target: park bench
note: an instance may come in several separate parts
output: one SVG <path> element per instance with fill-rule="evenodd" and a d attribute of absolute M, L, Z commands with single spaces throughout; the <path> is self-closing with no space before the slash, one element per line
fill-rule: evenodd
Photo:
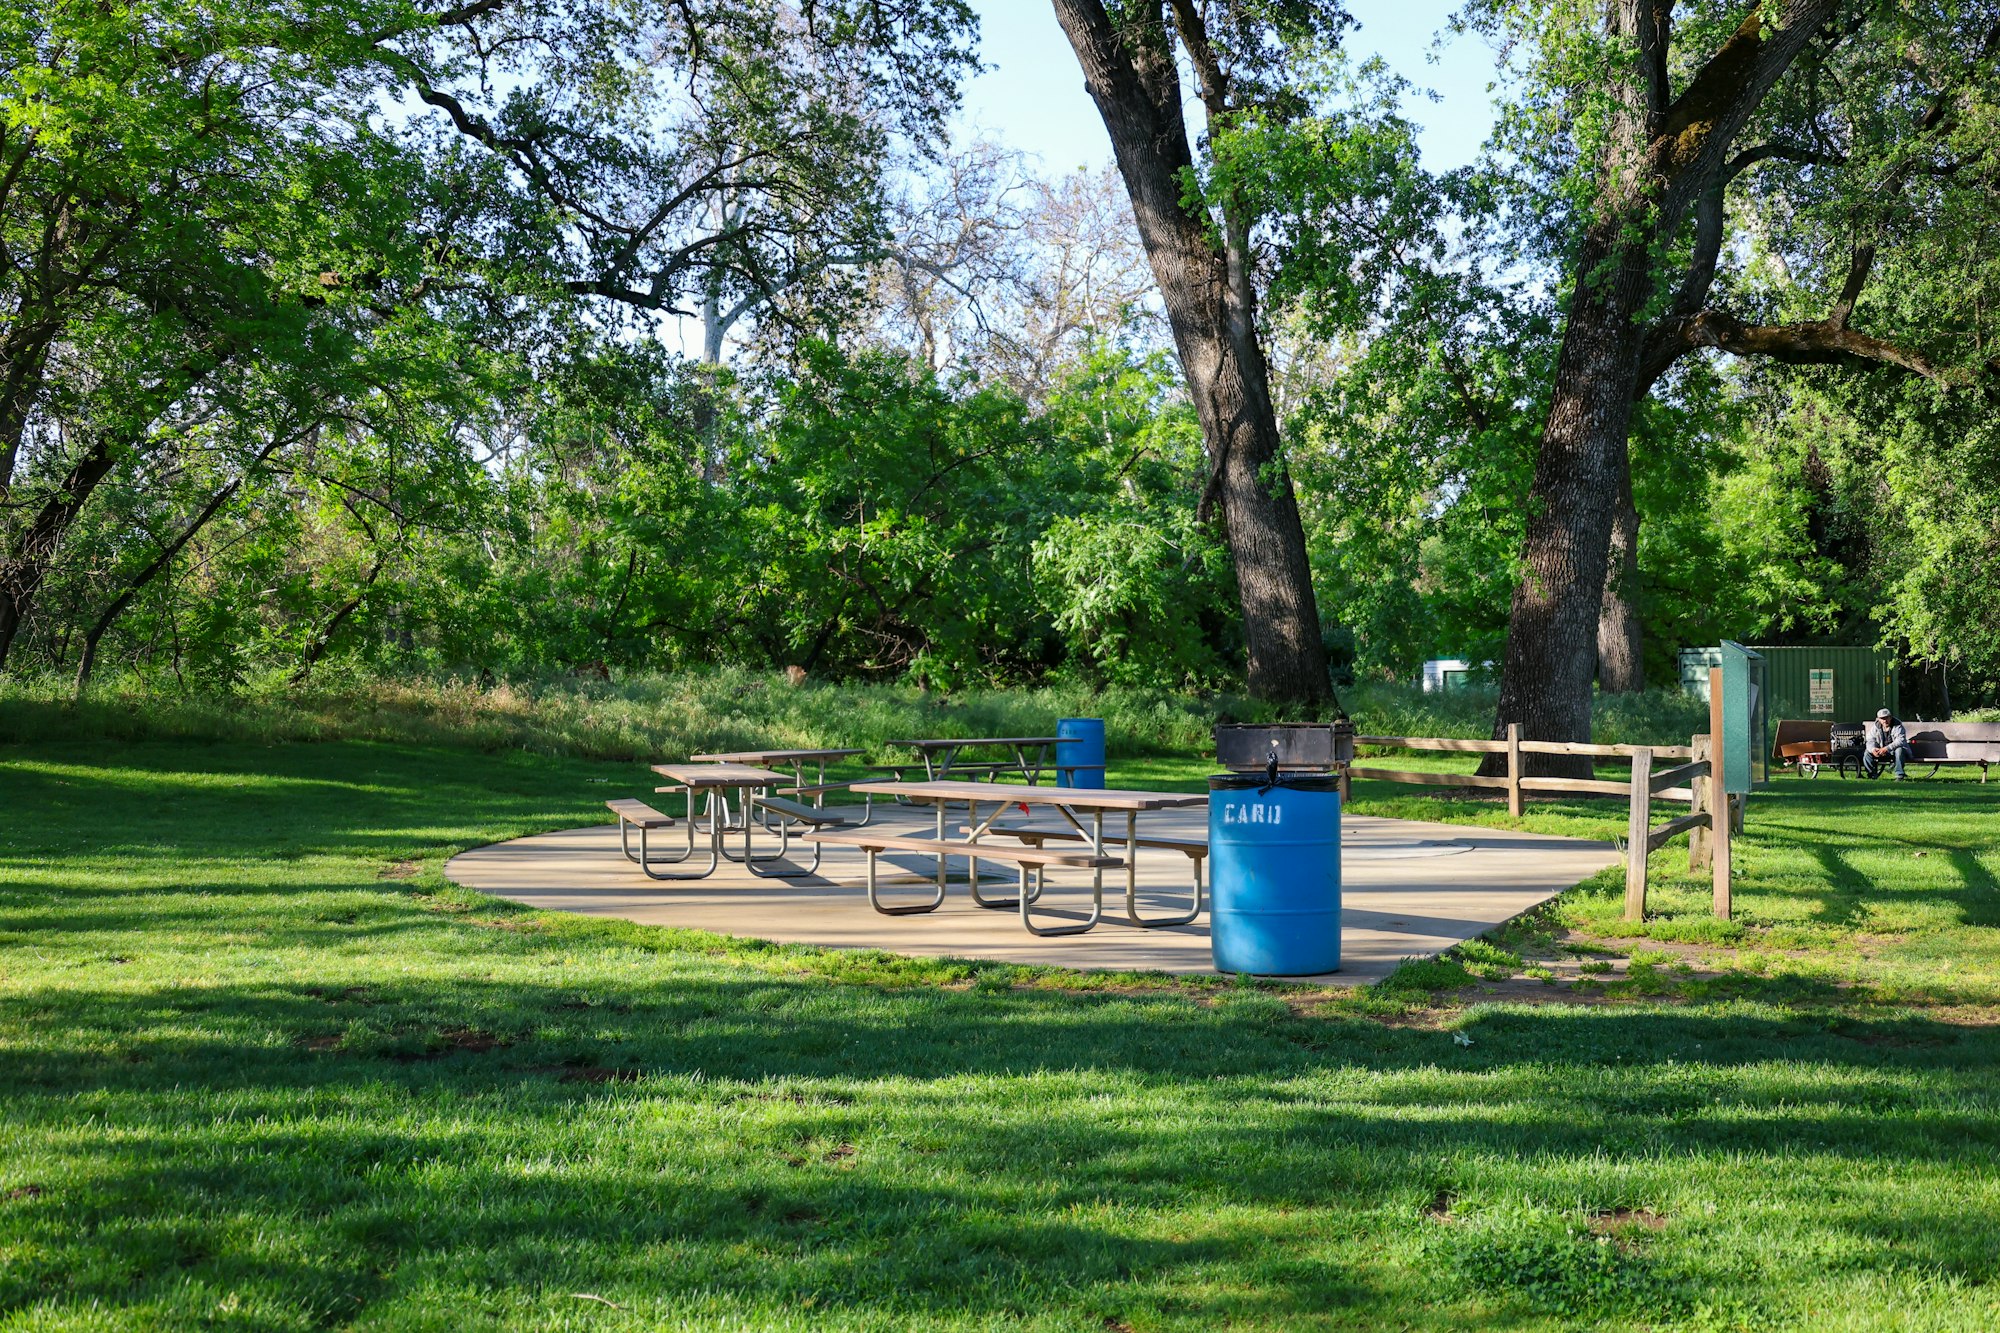
<path fill-rule="evenodd" d="M 1915 761 L 1932 765 L 1932 775 L 1942 766 L 1977 764 L 1981 770 L 1981 781 L 1985 782 L 1989 765 L 2000 762 L 2000 723 L 1939 722 L 1935 723 L 1905 723 Z"/>
<path fill-rule="evenodd" d="M 1030 867 L 1041 870 L 1051 865 L 1095 870 L 1122 866 L 1125 862 L 1117 857 L 1092 853 L 1089 849 L 1062 850 L 986 844 L 874 832 L 814 829 L 803 834 L 801 839 L 820 845 L 852 846 L 865 851 L 867 860 L 866 886 L 869 903 L 876 911 L 890 916 L 927 913 L 941 906 L 945 897 L 942 868 L 931 901 L 892 906 L 881 903 L 878 888 L 878 857 L 885 851 L 964 857 L 1010 863 L 1017 867 L 1021 893 L 1033 901 L 1027 878 Z M 982 897 L 975 879 L 970 885 L 971 896 L 980 906 L 998 908 L 1018 906 L 1020 899 L 994 900 Z"/>
<path fill-rule="evenodd" d="M 1990 765 L 2000 764 L 2000 723 L 1952 722 L 1905 722 L 1913 763 L 1931 765 L 1930 776 L 1946 765 L 1979 765 L 1984 783 Z M 1851 764 L 1859 771 L 1860 749 L 1839 744 L 1853 728 L 1824 721 L 1790 719 L 1779 721 L 1773 740 L 1773 755 L 1782 762 L 1796 764 L 1802 773 L 1811 777 L 1824 764 L 1835 764 L 1844 777 Z"/>

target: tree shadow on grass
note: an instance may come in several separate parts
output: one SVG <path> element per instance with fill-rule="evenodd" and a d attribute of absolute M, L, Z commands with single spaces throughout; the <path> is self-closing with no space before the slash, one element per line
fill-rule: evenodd
<path fill-rule="evenodd" d="M 1810 919 L 1824 925 L 1857 928 L 1867 923 L 1871 916 L 1869 900 L 1878 890 L 1873 880 L 1856 869 L 1841 850 L 1822 844 L 1814 844 L 1800 849 L 1820 866 L 1825 886 L 1821 893 L 1819 906 L 1811 913 Z"/>
<path fill-rule="evenodd" d="M 37 1256 L 0 1288 L 0 1309 L 59 1292 L 65 1304 L 161 1297 L 191 1276 L 317 1303 L 403 1301 L 436 1285 L 544 1285 L 682 1300 L 717 1291 L 741 1309 L 784 1305 L 808 1294 L 864 1325 L 933 1326 L 958 1313 L 999 1321 L 1036 1305 L 1097 1309 L 1108 1319 L 1195 1299 L 1203 1315 L 1298 1327 L 1332 1311 L 1427 1291 L 1406 1262 L 1364 1274 L 1304 1259 L 1364 1212 L 1420 1249 L 1427 1199 L 1514 1193 L 1550 1216 L 1660 1202 L 1632 1176 L 1738 1169 L 1761 1181 L 1879 1179 L 1888 1209 L 1898 1173 L 1982 1175 L 1997 1159 L 1984 1090 L 2000 1049 L 1995 1033 L 1912 1019 L 1848 1025 L 1641 1010 L 1482 1013 L 1466 1029 L 1474 1046 L 1357 1019 L 1300 1019 L 1255 991 L 1208 1007 L 1183 998 L 880 990 L 692 972 L 595 992 L 466 978 L 387 980 L 313 995 L 293 985 L 73 990 L 34 1046 L 0 1049 L 0 1105 L 16 1134 L 63 1145 L 47 1193 L 1 1221 Z M 1604 1318 L 1656 1287 L 1638 1256 L 1624 1285 L 1552 1251 L 1554 1293 L 1524 1296 L 1480 1256 L 1531 1245 L 1510 1233 L 1452 1242 L 1502 1311 L 1512 1299 L 1575 1301 Z M 2000 1263 L 1971 1241 L 1985 1222 L 1969 1212 L 1924 1243 L 1969 1278 L 2000 1278 Z"/>
<path fill-rule="evenodd" d="M 1963 849 L 1952 849 L 1944 853 L 1965 886 L 1961 894 L 1961 919 L 1965 925 L 1987 927 L 2000 926 L 2000 881 L 1975 852 Z"/>

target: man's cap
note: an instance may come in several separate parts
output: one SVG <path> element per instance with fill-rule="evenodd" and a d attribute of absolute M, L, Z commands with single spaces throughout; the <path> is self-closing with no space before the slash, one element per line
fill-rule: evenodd
<path fill-rule="evenodd" d="M 1880 708 L 1875 716 L 1879 719 L 1887 719 L 1892 717 L 1891 711 L 1886 708 Z"/>

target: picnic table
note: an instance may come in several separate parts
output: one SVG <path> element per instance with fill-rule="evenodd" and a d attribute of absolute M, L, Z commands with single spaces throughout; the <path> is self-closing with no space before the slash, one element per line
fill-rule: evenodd
<path fill-rule="evenodd" d="M 789 764 L 793 771 L 793 785 L 783 790 L 789 795 L 810 796 L 813 808 L 823 808 L 825 792 L 844 788 L 851 784 L 825 781 L 827 763 L 863 754 L 859 748 L 787 748 L 699 754 L 690 757 L 696 762 L 741 764 L 766 767 Z M 804 778 L 807 764 L 816 764 L 815 780 L 809 785 Z M 873 817 L 871 796 L 867 802 L 861 825 L 867 824 Z"/>
<path fill-rule="evenodd" d="M 1078 934 L 1092 929 L 1103 917 L 1103 870 L 1123 865 L 1126 873 L 1126 906 L 1133 923 L 1147 927 L 1190 923 L 1202 910 L 1201 860 L 1208 850 L 1205 840 L 1140 837 L 1136 821 L 1142 812 L 1207 804 L 1207 794 L 1061 787 L 942 779 L 922 782 L 866 782 L 853 785 L 856 792 L 898 795 L 936 808 L 936 839 L 920 848 L 937 856 L 937 902 L 942 902 L 948 857 L 961 855 L 970 861 L 969 894 L 978 905 L 999 908 L 1018 906 L 1024 928 L 1038 936 Z M 1140 916 L 1136 896 L 1136 852 L 1142 846 L 1169 847 L 1187 854 L 1196 866 L 1191 910 L 1165 919 L 1146 919 Z M 1059 927 L 1036 925 L 1030 908 L 1041 896 L 1048 864 L 1083 864 L 1092 870 L 1092 911 L 1085 922 Z M 1014 901 L 990 901 L 982 897 L 977 883 L 981 847 L 989 859 L 1012 861 L 1021 867 L 1021 891 Z M 1038 809 L 1053 811 L 1064 823 L 1054 828 L 998 823 L 1009 809 Z M 964 803 L 970 810 L 962 841 L 946 838 L 947 807 Z M 1112 834 L 1107 841 L 1124 846 L 1122 859 L 1106 853 L 1105 815 L 1124 815 L 1124 835 Z M 807 834 L 808 838 L 866 846 L 868 835 L 839 832 Z M 1077 852 L 1065 854 L 1041 850 L 1046 841 L 1083 843 Z M 1027 850 L 981 842 L 990 835 L 1007 836 L 1027 845 Z M 1035 890 L 1028 889 L 1027 869 L 1034 866 Z M 993 808 L 982 818 L 981 807 Z"/>
<path fill-rule="evenodd" d="M 888 745 L 912 749 L 918 752 L 928 782 L 948 780 L 954 772 L 982 771 L 995 780 L 1000 772 L 1018 771 L 1030 785 L 1036 784 L 1044 771 L 1054 767 L 1070 767 L 1054 762 L 1051 753 L 1056 746 L 1080 742 L 1078 737 L 1035 736 L 1029 737 L 946 738 L 891 740 Z M 1012 751 L 1013 761 L 961 761 L 961 750 L 1004 747 Z M 875 766 L 895 771 L 899 782 L 904 769 L 915 768 L 915 764 Z M 907 792 L 889 792 L 901 799 Z M 1028 757 L 1030 749 L 1035 753 L 1032 760 Z M 857 785 L 853 789 L 861 792 L 864 787 Z"/>
<path fill-rule="evenodd" d="M 709 808 L 708 828 L 710 861 L 706 869 L 697 872 L 655 873 L 643 858 L 639 864 L 648 876 L 657 880 L 688 880 L 705 878 L 715 872 L 722 859 L 741 862 L 751 874 L 765 878 L 789 878 L 811 873 L 811 869 L 783 872 L 758 870 L 758 863 L 780 859 L 789 851 L 789 828 L 781 824 L 779 829 L 780 849 L 759 856 L 752 851 L 752 826 L 747 799 L 743 804 L 743 818 L 733 824 L 727 815 L 729 794 L 769 790 L 786 782 L 786 775 L 769 769 L 732 762 L 692 762 L 653 765 L 651 770 L 677 785 L 656 789 L 663 792 L 686 790 L 688 810 L 688 848 L 681 856 L 661 863 L 677 864 L 695 855 L 696 799 L 701 797 Z M 724 833 L 741 830 L 744 848 L 741 857 L 730 854 L 724 846 Z M 721 814 L 714 812 L 720 802 Z"/>

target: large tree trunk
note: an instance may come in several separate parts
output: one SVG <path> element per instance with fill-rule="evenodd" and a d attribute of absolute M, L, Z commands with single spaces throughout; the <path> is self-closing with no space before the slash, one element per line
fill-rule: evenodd
<path fill-rule="evenodd" d="M 1605 275 L 1598 284 L 1579 283 L 1558 362 L 1556 385 L 1531 487 L 1522 577 L 1513 598 L 1496 727 L 1517 721 L 1528 739 L 1588 742 L 1590 738 L 1592 683 L 1597 661 L 1597 632 L 1612 525 L 1621 488 L 1641 332 L 1632 319 L 1646 288 L 1645 250 L 1594 236 L 1584 250 L 1596 252 L 1580 271 Z M 1589 776 L 1589 761 L 1530 755 L 1524 765 L 1532 775 Z"/>
<path fill-rule="evenodd" d="M 1640 518 L 1633 498 L 1629 463 L 1624 472 L 1621 502 L 1614 514 L 1607 560 L 1607 570 L 1597 634 L 1598 686 L 1603 693 L 1636 693 L 1645 689 L 1642 654 L 1643 642 L 1638 606 L 1638 534 Z"/>
<path fill-rule="evenodd" d="M 1185 128 L 1176 58 L 1161 25 L 1134 18 L 1114 25 L 1099 0 L 1054 0 L 1054 9 L 1080 61 L 1087 85 L 1108 131 L 1204 435 L 1212 471 L 1203 502 L 1218 501 L 1236 571 L 1248 653 L 1248 688 L 1260 697 L 1315 705 L 1330 699 L 1331 688 L 1303 529 L 1291 480 L 1284 468 L 1268 372 L 1258 335 L 1245 224 L 1232 217 L 1218 239 L 1208 217 L 1183 205 L 1184 181 L 1194 166 Z"/>
<path fill-rule="evenodd" d="M 1600 619 L 1613 523 L 1629 487 L 1627 436 L 1649 335 L 1638 319 L 1656 288 L 1650 257 L 1657 242 L 1675 236 L 1694 199 L 1722 178 L 1724 159 L 1751 114 L 1835 8 L 1837 0 L 1785 0 L 1775 18 L 1755 8 L 1673 97 L 1669 67 L 1673 8 L 1641 0 L 1607 0 L 1604 15 L 1611 36 L 1631 42 L 1632 64 L 1614 78 L 1600 161 L 1598 202 L 1570 267 L 1574 282 L 1551 402 L 1530 495 L 1521 581 L 1514 594 L 1495 736 L 1516 721 L 1530 740 L 1588 741 Z M 1530 772 L 1578 777 L 1589 764 L 1540 756 L 1527 764 Z"/>

